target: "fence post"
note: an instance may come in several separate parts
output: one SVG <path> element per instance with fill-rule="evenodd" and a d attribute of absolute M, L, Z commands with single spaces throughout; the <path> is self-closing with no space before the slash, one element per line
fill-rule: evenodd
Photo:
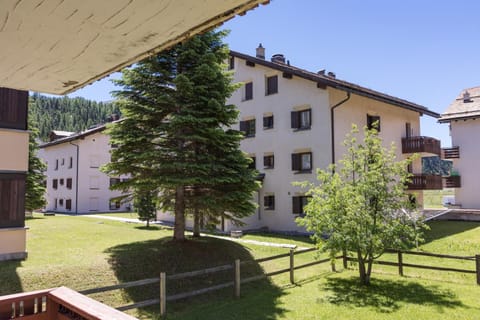
<path fill-rule="evenodd" d="M 347 269 L 348 266 L 347 251 L 346 249 L 343 249 L 343 256 L 342 254 L 343 261 L 343 265 L 344 269 Z"/>
<path fill-rule="evenodd" d="M 165 272 L 161 272 L 160 275 L 160 314 L 163 318 L 166 314 L 166 274 Z"/>
<path fill-rule="evenodd" d="M 403 259 L 402 252 L 400 251 L 398 251 L 398 263 L 399 275 L 401 276 L 405 275 L 403 273 Z"/>
<path fill-rule="evenodd" d="M 477 281 L 477 285 L 480 285 L 480 255 L 476 255 L 475 257 L 476 263 L 476 273 Z"/>
<path fill-rule="evenodd" d="M 240 272 L 240 261 L 241 260 L 237 259 L 235 261 L 235 274 L 234 283 L 235 297 L 238 298 L 240 297 L 240 283 L 241 279 Z"/>
<path fill-rule="evenodd" d="M 290 280 L 291 284 L 292 284 L 296 283 L 294 281 L 294 249 L 290 249 Z"/>

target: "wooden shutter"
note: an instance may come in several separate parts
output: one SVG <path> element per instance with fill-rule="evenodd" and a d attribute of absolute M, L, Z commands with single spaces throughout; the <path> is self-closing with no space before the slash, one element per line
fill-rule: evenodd
<path fill-rule="evenodd" d="M 300 125 L 299 116 L 299 112 L 297 111 L 292 111 L 291 114 L 291 128 L 298 129 Z"/>
<path fill-rule="evenodd" d="M 247 130 L 247 122 L 245 121 L 240 121 L 240 131 L 244 132 L 245 134 Z"/>
<path fill-rule="evenodd" d="M 245 100 L 249 100 L 253 99 L 253 83 L 251 82 L 245 84 Z"/>
<path fill-rule="evenodd" d="M 299 196 L 295 196 L 293 197 L 292 198 L 292 213 L 295 214 L 302 214 L 302 205 L 301 198 L 303 198 Z"/>
<path fill-rule="evenodd" d="M 292 154 L 292 169 L 293 171 L 297 171 L 301 170 L 301 155 L 299 154 L 294 154 L 296 153 Z"/>
<path fill-rule="evenodd" d="M 5 88 L 0 88 L 0 128 L 6 128 L 23 130 L 27 130 L 27 119 L 28 97 L 28 91 L 17 90 Z"/>
<path fill-rule="evenodd" d="M 278 76 L 274 75 L 276 76 L 267 77 L 267 95 L 273 94 L 278 92 Z"/>
<path fill-rule="evenodd" d="M 26 175 L 17 173 L 13 174 L 9 173 L 0 174 L 0 227 L 23 227 L 25 218 L 25 200 L 24 196 L 25 192 L 25 183 Z"/>

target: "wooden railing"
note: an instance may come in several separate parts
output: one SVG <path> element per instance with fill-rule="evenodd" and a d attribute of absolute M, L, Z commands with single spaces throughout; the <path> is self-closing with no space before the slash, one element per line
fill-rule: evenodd
<path fill-rule="evenodd" d="M 435 154 L 439 156 L 441 155 L 441 146 L 440 141 L 436 139 L 431 137 L 421 136 L 416 136 L 414 137 L 408 137 L 402 138 L 402 153 L 428 153 Z"/>
<path fill-rule="evenodd" d="M 109 320 L 113 319 L 120 320 L 135 320 L 136 318 L 130 316 L 83 295 L 66 287 L 10 295 L 0 297 L 0 319 L 44 320 L 66 320 L 70 319 L 87 320 Z"/>
<path fill-rule="evenodd" d="M 444 185 L 445 188 L 460 188 L 461 186 L 461 177 L 459 176 L 446 176 L 448 177 L 443 177 Z"/>
<path fill-rule="evenodd" d="M 443 148 L 442 151 L 442 159 L 451 159 L 460 158 L 459 147 L 457 146 L 449 148 Z"/>
<path fill-rule="evenodd" d="M 443 185 L 442 176 L 436 175 L 435 175 L 414 174 L 410 179 L 412 180 L 407 184 L 408 189 L 411 190 L 439 190 L 443 189 Z"/>

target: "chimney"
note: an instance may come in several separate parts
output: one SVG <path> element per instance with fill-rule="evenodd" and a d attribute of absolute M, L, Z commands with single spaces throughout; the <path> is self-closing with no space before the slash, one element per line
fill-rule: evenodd
<path fill-rule="evenodd" d="M 282 54 L 274 54 L 271 59 L 272 62 L 280 63 L 285 64 L 286 60 L 284 55 Z"/>
<path fill-rule="evenodd" d="M 336 78 L 336 74 L 333 72 L 328 72 L 328 74 L 327 75 L 332 78 Z"/>
<path fill-rule="evenodd" d="M 465 91 L 463 95 L 463 102 L 466 103 L 472 102 L 472 100 L 470 98 L 470 93 L 467 91 Z"/>
<path fill-rule="evenodd" d="M 327 70 L 323 69 L 319 71 L 316 73 L 320 75 L 325 75 L 325 71 Z"/>
<path fill-rule="evenodd" d="M 262 45 L 261 42 L 258 47 L 256 49 L 256 57 L 260 59 L 265 59 L 265 49 Z"/>

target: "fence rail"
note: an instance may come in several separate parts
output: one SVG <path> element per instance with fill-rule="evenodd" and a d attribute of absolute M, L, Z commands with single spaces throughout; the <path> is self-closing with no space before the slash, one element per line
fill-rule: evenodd
<path fill-rule="evenodd" d="M 160 297 L 157 299 L 151 299 L 123 306 L 117 307 L 118 310 L 122 311 L 154 305 L 160 305 L 160 313 L 162 316 L 166 314 L 166 302 L 170 302 L 195 296 L 231 287 L 233 287 L 235 297 L 240 297 L 241 285 L 247 283 L 264 279 L 270 277 L 285 273 L 290 273 L 290 283 L 295 283 L 294 271 L 320 264 L 331 262 L 332 258 L 327 258 L 306 263 L 299 265 L 295 265 L 295 255 L 303 254 L 318 250 L 315 248 L 310 248 L 297 251 L 293 249 L 288 253 L 246 261 L 235 260 L 235 263 L 218 266 L 205 269 L 169 275 L 162 272 L 158 278 L 151 278 L 147 279 L 80 291 L 83 294 L 90 294 L 141 286 L 158 283 L 160 286 Z M 398 267 L 399 275 L 404 276 L 404 267 L 475 274 L 477 278 L 477 284 L 480 285 L 480 255 L 470 256 L 461 256 L 431 253 L 427 252 L 387 250 L 386 253 L 396 253 L 398 258 L 397 262 L 377 260 L 373 260 L 375 264 L 393 266 Z M 206 275 L 229 270 L 234 270 L 234 280 L 227 282 L 191 291 L 167 295 L 166 286 L 166 282 Z M 447 267 L 422 265 L 402 262 L 404 255 L 413 255 L 475 262 L 475 270 L 462 269 Z M 241 278 L 240 267 L 254 263 L 261 263 L 289 257 L 289 267 L 248 277 Z M 336 256 L 334 260 L 342 259 L 344 268 L 348 268 L 348 261 L 357 262 L 357 258 L 348 256 L 348 253 L 344 250 L 342 255 Z"/>

